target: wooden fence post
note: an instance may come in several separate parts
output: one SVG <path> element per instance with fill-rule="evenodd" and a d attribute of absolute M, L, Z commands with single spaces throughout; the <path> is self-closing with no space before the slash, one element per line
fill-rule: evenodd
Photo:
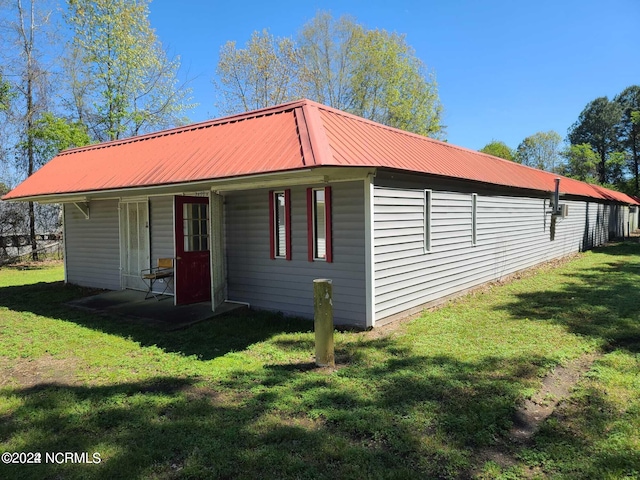
<path fill-rule="evenodd" d="M 333 333 L 334 329 L 333 320 L 332 289 L 332 280 L 328 279 L 314 279 L 314 319 L 315 341 L 316 365 L 323 367 L 328 366 L 335 367 Z"/>

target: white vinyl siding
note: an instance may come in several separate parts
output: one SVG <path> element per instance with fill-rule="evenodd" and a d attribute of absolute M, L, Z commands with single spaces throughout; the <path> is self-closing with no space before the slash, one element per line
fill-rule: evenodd
<path fill-rule="evenodd" d="M 569 216 L 555 221 L 555 240 L 550 240 L 551 216 L 544 211 L 550 206 L 547 199 L 439 190 L 432 184 L 430 229 L 431 239 L 431 251 L 427 253 L 425 246 L 427 216 L 421 213 L 423 189 L 379 186 L 374 187 L 374 308 L 376 321 L 446 297 L 548 260 L 599 245 L 608 240 L 607 227 L 611 207 L 601 204 L 576 201 L 561 201 L 569 205 Z"/>
<path fill-rule="evenodd" d="M 118 200 L 106 200 L 104 201 L 92 201 L 89 205 L 89 220 L 82 214 L 74 204 L 67 204 L 63 206 L 64 211 L 66 264 L 67 271 L 66 276 L 68 283 L 89 287 L 116 290 L 121 289 L 120 270 L 120 246 Z"/>
<path fill-rule="evenodd" d="M 285 262 L 271 260 L 269 254 L 269 214 L 268 195 L 266 190 L 236 192 L 225 195 L 228 296 L 230 300 L 249 302 L 253 307 L 283 312 L 284 314 L 313 318 L 313 278 L 328 278 L 333 280 L 334 323 L 365 326 L 365 301 L 364 202 L 362 182 L 346 182 L 332 185 L 333 262 L 308 262 L 308 241 L 307 196 L 306 187 L 291 187 L 292 260 Z"/>

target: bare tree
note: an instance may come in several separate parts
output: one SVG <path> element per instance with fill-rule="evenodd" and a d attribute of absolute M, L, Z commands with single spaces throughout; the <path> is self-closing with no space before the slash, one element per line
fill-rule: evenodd
<path fill-rule="evenodd" d="M 304 25 L 299 34 L 299 43 L 303 59 L 303 67 L 302 76 L 310 95 L 319 102 L 343 110 L 350 110 L 353 106 L 353 100 L 351 92 L 351 79 L 354 67 L 351 60 L 354 52 L 357 48 L 358 39 L 363 30 L 351 16 L 343 16 L 335 21 L 329 12 L 319 12 L 315 17 Z"/>
<path fill-rule="evenodd" d="M 39 116 L 48 109 L 50 72 L 44 65 L 42 47 L 46 47 L 46 34 L 50 26 L 49 22 L 51 10 L 45 8 L 45 4 L 36 0 L 15 0 L 4 5 L 4 20 L 1 26 L 6 35 L 3 35 L 3 51 L 12 55 L 6 59 L 6 71 L 13 97 L 8 113 L 9 122 L 13 127 L 12 132 L 8 135 L 13 145 L 10 149 L 14 153 L 19 171 L 29 177 L 38 168 L 33 133 L 35 124 Z M 34 203 L 28 202 L 28 226 L 31 239 L 32 259 L 37 260 L 37 246 L 35 234 L 36 223 Z"/>
<path fill-rule="evenodd" d="M 227 42 L 222 48 L 217 71 L 222 89 L 222 102 L 218 105 L 225 114 L 265 107 L 303 96 L 387 125 L 425 135 L 440 137 L 444 134 L 441 119 L 442 107 L 440 103 L 434 74 L 429 72 L 402 35 L 381 30 L 368 30 L 346 15 L 335 21 L 328 12 L 319 12 L 314 19 L 302 27 L 297 43 L 287 38 L 275 38 L 266 31 L 255 32 L 244 48 L 237 48 L 236 42 Z"/>
<path fill-rule="evenodd" d="M 304 95 L 298 75 L 301 68 L 300 52 L 290 38 L 276 38 L 265 29 L 262 32 L 254 32 L 244 48 L 237 48 L 235 41 L 228 41 L 221 49 L 217 72 L 221 81 L 218 86 L 221 90 L 222 98 L 218 105 L 221 111 L 228 114 L 262 108 L 296 99 Z"/>

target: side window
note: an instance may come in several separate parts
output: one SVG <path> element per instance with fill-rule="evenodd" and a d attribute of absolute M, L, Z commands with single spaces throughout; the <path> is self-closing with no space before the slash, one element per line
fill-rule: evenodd
<path fill-rule="evenodd" d="M 326 187 L 322 188 L 307 188 L 307 211 L 308 233 L 308 261 L 321 261 L 332 262 L 332 224 L 331 201 L 331 187 Z"/>
<path fill-rule="evenodd" d="M 431 219 L 432 197 L 432 190 L 424 190 L 424 209 L 423 213 L 424 233 L 424 246 L 423 244 L 424 253 L 427 253 L 431 251 Z"/>
<path fill-rule="evenodd" d="M 473 193 L 472 196 L 472 245 L 476 247 L 477 241 L 477 194 Z"/>
<path fill-rule="evenodd" d="M 290 213 L 291 207 L 290 194 L 290 190 L 284 190 L 282 191 L 269 191 L 269 198 L 270 230 L 270 255 L 272 259 L 281 258 L 291 260 L 291 226 Z"/>

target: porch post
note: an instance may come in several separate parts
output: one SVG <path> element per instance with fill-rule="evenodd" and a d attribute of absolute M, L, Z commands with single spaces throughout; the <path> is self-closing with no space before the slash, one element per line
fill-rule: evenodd
<path fill-rule="evenodd" d="M 226 297 L 226 289 L 224 269 L 224 234 L 223 230 L 224 200 L 223 196 L 212 191 L 210 195 L 210 240 L 211 284 L 212 289 L 211 294 L 212 310 L 214 310 L 224 302 Z"/>
<path fill-rule="evenodd" d="M 315 313 L 314 317 L 315 341 L 316 365 L 321 367 L 328 366 L 332 367 L 335 366 L 333 330 L 334 330 L 333 317 L 332 290 L 332 281 L 328 279 L 313 279 L 314 291 L 314 307 Z"/>

